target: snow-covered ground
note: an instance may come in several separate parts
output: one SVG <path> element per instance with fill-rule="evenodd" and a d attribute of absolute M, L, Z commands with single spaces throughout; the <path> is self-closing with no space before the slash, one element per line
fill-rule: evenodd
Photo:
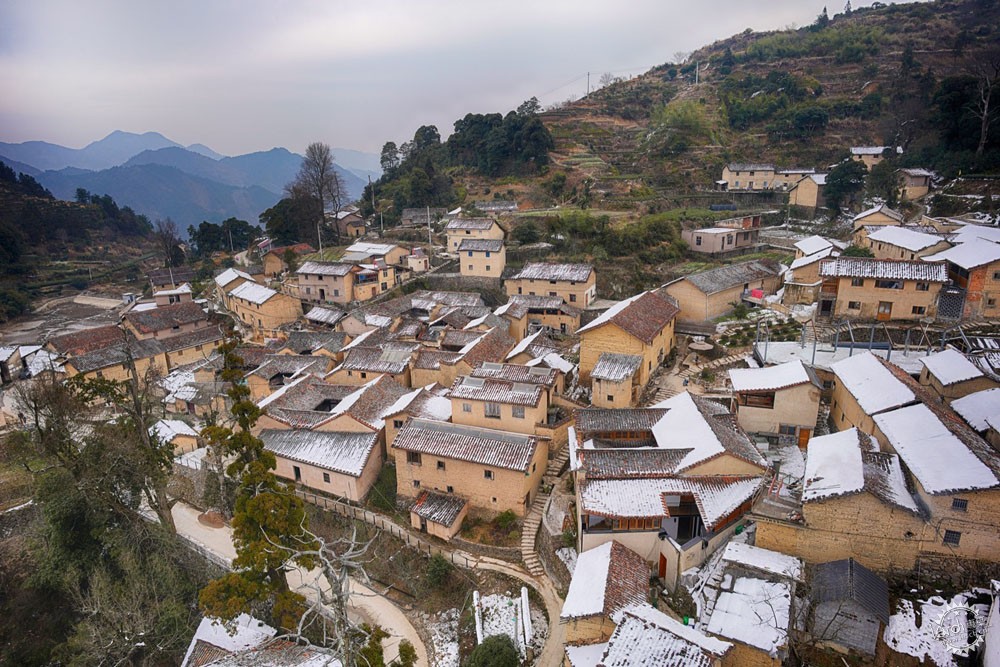
<path fill-rule="evenodd" d="M 433 653 L 432 662 L 432 667 L 459 667 L 460 663 L 458 632 L 460 613 L 458 609 L 451 609 L 436 615 L 429 624 L 432 640 L 432 649 Z"/>
<path fill-rule="evenodd" d="M 926 600 L 900 600 L 895 613 L 891 615 L 889 624 L 885 630 L 884 639 L 888 646 L 898 652 L 929 660 L 940 667 L 949 667 L 958 664 L 956 660 L 959 656 L 966 657 L 968 652 L 957 652 L 952 649 L 936 634 L 940 627 L 938 623 L 948 608 L 955 605 L 968 605 L 970 599 L 979 594 L 988 594 L 987 590 L 977 589 L 972 592 L 959 593 L 950 600 L 937 596 L 933 596 Z M 985 619 L 989 611 L 987 605 L 970 605 Z M 965 620 L 960 614 L 948 619 L 961 623 Z"/>
<path fill-rule="evenodd" d="M 557 556 L 566 566 L 568 571 L 572 575 L 575 569 L 577 561 L 577 551 L 573 548 L 560 548 L 555 551 Z"/>
<path fill-rule="evenodd" d="M 520 626 L 517 622 L 517 616 L 520 612 L 520 595 L 494 594 L 480 597 L 480 606 L 482 611 L 483 637 L 504 634 L 510 636 L 517 646 L 522 647 L 523 641 L 518 641 L 517 636 Z M 548 633 L 548 626 L 544 611 L 539 610 L 532 606 L 530 612 L 533 634 L 532 640 L 529 646 L 534 649 L 536 656 L 540 653 Z"/>

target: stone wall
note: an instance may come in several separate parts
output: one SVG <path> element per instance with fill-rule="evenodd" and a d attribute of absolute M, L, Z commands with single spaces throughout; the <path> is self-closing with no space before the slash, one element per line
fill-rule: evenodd
<path fill-rule="evenodd" d="M 567 592 L 572 576 L 564 562 L 556 555 L 555 550 L 563 547 L 561 535 L 552 536 L 543 524 L 539 529 L 536 539 L 536 551 L 543 563 L 546 571 L 556 584 L 557 588 L 562 592 Z"/>

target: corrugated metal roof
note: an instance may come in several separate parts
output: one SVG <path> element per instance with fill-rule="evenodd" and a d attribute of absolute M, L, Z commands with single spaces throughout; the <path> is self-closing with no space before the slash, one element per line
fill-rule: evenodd
<path fill-rule="evenodd" d="M 522 472 L 527 472 L 537 446 L 537 439 L 532 436 L 413 418 L 399 432 L 392 445 L 394 449 L 417 452 Z"/>

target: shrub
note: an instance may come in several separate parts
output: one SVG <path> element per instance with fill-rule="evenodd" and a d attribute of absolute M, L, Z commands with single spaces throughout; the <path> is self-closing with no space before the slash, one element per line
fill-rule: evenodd
<path fill-rule="evenodd" d="M 517 516 L 511 510 L 507 510 L 497 515 L 494 521 L 497 527 L 504 531 L 509 531 L 515 524 L 517 520 Z"/>
<path fill-rule="evenodd" d="M 575 548 L 576 544 L 576 540 L 577 536 L 575 530 L 569 528 L 564 530 L 561 537 L 562 539 L 563 546 L 567 548 Z"/>
<path fill-rule="evenodd" d="M 428 583 L 435 588 L 440 588 L 450 581 L 453 568 L 452 564 L 441 554 L 434 554 L 429 560 L 427 565 L 426 572 Z"/>
<path fill-rule="evenodd" d="M 464 667 L 518 667 L 521 663 L 519 652 L 510 637 L 506 635 L 494 635 L 484 639 L 482 643 L 474 649 L 465 663 Z"/>
<path fill-rule="evenodd" d="M 399 655 L 398 660 L 393 663 L 393 667 L 413 667 L 416 665 L 417 657 L 417 653 L 414 646 L 408 640 L 404 639 L 399 643 Z"/>

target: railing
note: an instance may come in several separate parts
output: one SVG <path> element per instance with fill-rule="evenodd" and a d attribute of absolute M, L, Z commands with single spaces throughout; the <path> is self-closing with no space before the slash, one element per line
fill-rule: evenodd
<path fill-rule="evenodd" d="M 467 568 L 474 568 L 478 563 L 461 552 L 446 550 L 418 537 L 408 530 L 398 525 L 384 516 L 338 500 L 297 489 L 295 495 L 307 502 L 345 517 L 365 522 L 378 528 L 401 540 L 408 545 L 429 556 L 437 554 L 444 557 L 454 564 Z"/>

